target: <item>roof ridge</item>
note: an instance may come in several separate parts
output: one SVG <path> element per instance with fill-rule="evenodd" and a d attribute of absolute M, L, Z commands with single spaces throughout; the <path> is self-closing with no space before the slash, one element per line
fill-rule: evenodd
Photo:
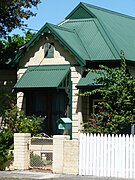
<path fill-rule="evenodd" d="M 131 19 L 135 20 L 135 17 L 133 16 L 132 16 L 122 13 L 116 12 L 118 11 L 111 10 L 101 7 L 93 5 L 83 2 L 80 3 L 83 4 L 87 9 L 88 6 L 95 9 L 104 11 L 105 12 L 106 12 L 117 15 L 123 17 L 130 19 Z"/>
<path fill-rule="evenodd" d="M 82 18 L 80 19 L 68 19 L 68 21 L 65 21 L 65 23 L 75 22 L 86 21 L 93 21 L 98 18 Z M 64 21 L 63 23 L 64 25 Z"/>
<path fill-rule="evenodd" d="M 120 56 L 120 55 L 117 48 L 116 49 L 116 45 L 112 38 L 111 38 L 109 34 L 108 36 L 108 31 L 106 30 L 105 29 L 102 24 L 100 20 L 101 19 L 96 19 L 95 22 L 96 26 L 98 27 L 99 31 L 107 44 L 109 43 L 106 41 L 109 41 L 115 51 L 115 53 L 110 46 L 109 44 L 109 48 L 110 50 L 116 59 L 117 55 Z M 103 32 L 104 34 L 106 36 L 103 36 Z"/>

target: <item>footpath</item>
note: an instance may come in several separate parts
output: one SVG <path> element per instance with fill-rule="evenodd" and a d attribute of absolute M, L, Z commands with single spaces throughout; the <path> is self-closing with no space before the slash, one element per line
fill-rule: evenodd
<path fill-rule="evenodd" d="M 45 179 L 52 180 L 128 180 L 130 179 L 114 178 L 101 177 L 87 176 L 71 175 L 55 174 L 54 174 L 50 172 L 42 172 L 30 171 L 26 170 L 28 171 L 0 171 L 0 180 L 2 180 L 6 178 L 8 180 L 9 177 L 11 180 L 15 178 L 24 179 L 22 178 L 34 180 L 39 179 L 39 180 L 42 179 L 47 180 Z"/>
<path fill-rule="evenodd" d="M 0 171 L 0 179 L 5 178 L 18 178 L 23 179 L 21 178 L 34 179 L 50 179 L 59 178 L 62 176 L 58 174 L 57 174 L 42 172 L 28 171 L 28 170 L 26 171 Z"/>

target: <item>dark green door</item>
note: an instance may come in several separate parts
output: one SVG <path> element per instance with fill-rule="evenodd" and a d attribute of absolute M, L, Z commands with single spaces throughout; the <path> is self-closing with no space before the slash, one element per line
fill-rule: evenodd
<path fill-rule="evenodd" d="M 42 125 L 42 132 L 46 133 L 48 135 L 53 135 L 58 134 L 57 121 L 60 117 L 65 117 L 67 116 L 67 112 L 68 100 L 67 95 L 64 90 L 52 90 L 48 91 L 39 91 L 31 92 L 27 93 L 26 100 L 26 111 L 27 115 L 34 115 L 38 117 L 40 116 L 44 118 L 44 121 Z"/>

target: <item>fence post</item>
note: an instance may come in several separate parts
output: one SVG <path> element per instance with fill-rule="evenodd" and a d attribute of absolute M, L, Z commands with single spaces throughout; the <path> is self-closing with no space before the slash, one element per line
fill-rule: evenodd
<path fill-rule="evenodd" d="M 15 133 L 14 136 L 14 169 L 19 170 L 24 170 L 29 169 L 30 161 L 30 157 L 29 146 L 31 135 L 30 133 Z"/>
<path fill-rule="evenodd" d="M 63 173 L 66 174 L 72 174 L 76 175 L 79 174 L 79 141 L 77 138 L 76 140 L 74 139 L 72 140 L 64 140 L 64 147 L 63 151 L 64 149 L 63 156 Z"/>
<path fill-rule="evenodd" d="M 66 139 L 70 139 L 70 136 L 66 135 L 54 135 L 53 138 L 53 172 L 56 173 L 63 173 L 63 152 L 64 150 L 63 151 L 64 144 L 64 140 Z"/>

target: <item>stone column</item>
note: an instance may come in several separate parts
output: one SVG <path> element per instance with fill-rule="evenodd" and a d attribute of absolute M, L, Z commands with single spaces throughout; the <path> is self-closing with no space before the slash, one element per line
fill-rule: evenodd
<path fill-rule="evenodd" d="M 13 166 L 14 164 L 14 169 L 19 170 L 25 170 L 29 169 L 30 161 L 30 154 L 29 147 L 30 143 L 31 135 L 30 133 L 15 133 L 14 136 L 14 162 Z"/>
<path fill-rule="evenodd" d="M 66 135 L 54 135 L 53 138 L 53 173 L 63 173 L 63 156 L 64 148 L 63 150 L 64 146 L 64 140 L 67 140 L 65 139 L 69 140 L 70 138 L 70 136 Z"/>

